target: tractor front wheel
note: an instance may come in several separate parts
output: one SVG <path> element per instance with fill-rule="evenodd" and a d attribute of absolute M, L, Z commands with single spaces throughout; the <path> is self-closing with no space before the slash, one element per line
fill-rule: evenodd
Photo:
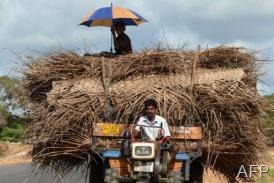
<path fill-rule="evenodd" d="M 119 173 L 118 169 L 110 168 L 108 169 L 106 169 L 105 174 L 104 182 L 107 183 L 119 183 L 118 176 L 119 178 Z"/>
<path fill-rule="evenodd" d="M 103 161 L 99 156 L 93 155 L 93 158 L 90 163 L 89 179 L 89 183 L 104 183 L 103 174 Z"/>
<path fill-rule="evenodd" d="M 204 170 L 202 162 L 200 158 L 199 158 L 195 160 L 191 163 L 190 168 L 190 183 L 203 183 L 203 176 Z"/>
<path fill-rule="evenodd" d="M 168 182 L 171 183 L 182 183 L 184 179 L 183 180 L 182 172 L 171 172 L 167 175 L 168 179 Z"/>

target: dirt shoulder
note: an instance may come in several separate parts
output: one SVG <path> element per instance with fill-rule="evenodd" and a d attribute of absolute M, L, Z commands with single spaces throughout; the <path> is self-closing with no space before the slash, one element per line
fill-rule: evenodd
<path fill-rule="evenodd" d="M 7 143 L 2 142 L 1 144 L 0 142 L 0 166 L 1 164 L 5 164 L 20 163 L 31 162 L 31 155 L 30 157 L 31 148 L 30 146 L 25 144 L 19 143 Z"/>

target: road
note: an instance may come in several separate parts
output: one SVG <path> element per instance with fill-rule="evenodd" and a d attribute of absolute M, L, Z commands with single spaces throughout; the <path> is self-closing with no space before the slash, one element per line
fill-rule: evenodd
<path fill-rule="evenodd" d="M 67 176 L 65 176 L 63 181 L 61 181 L 60 176 L 56 175 L 57 174 L 52 173 L 45 175 L 44 171 L 39 171 L 37 175 L 31 175 L 31 167 L 30 163 L 23 163 L 19 164 L 1 165 L 0 166 L 0 183 L 54 183 L 52 182 L 60 183 L 64 182 L 65 183 L 84 183 L 86 178 L 82 176 L 80 172 L 74 171 Z"/>

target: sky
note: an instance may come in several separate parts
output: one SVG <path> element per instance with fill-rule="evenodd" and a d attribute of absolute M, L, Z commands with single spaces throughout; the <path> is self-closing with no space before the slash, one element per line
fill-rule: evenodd
<path fill-rule="evenodd" d="M 101 7 L 109 6 L 112 1 L 115 6 L 121 6 L 134 10 L 146 18 L 149 22 L 136 27 L 127 27 L 127 33 L 131 38 L 134 50 L 138 50 L 151 47 L 160 42 L 164 45 L 168 45 L 172 47 L 176 47 L 186 44 L 188 49 L 196 49 L 198 45 L 204 47 L 211 47 L 224 44 L 235 46 L 243 46 L 251 50 L 258 51 L 258 57 L 261 59 L 268 59 L 269 61 L 263 63 L 261 70 L 263 74 L 261 79 L 265 82 L 260 82 L 259 89 L 264 91 L 267 95 L 274 92 L 274 10 L 274 0 L 246 0 L 242 1 L 236 0 L 130 0 L 60 0 L 56 1 L 42 0 L 0 0 L 0 75 L 16 75 L 15 67 L 21 62 L 16 58 L 28 55 L 35 55 L 43 53 L 53 49 L 53 48 L 72 49 L 81 53 L 86 51 L 93 52 L 108 51 L 110 46 L 110 31 L 104 27 L 95 27 L 89 28 L 78 25 L 86 15 Z"/>

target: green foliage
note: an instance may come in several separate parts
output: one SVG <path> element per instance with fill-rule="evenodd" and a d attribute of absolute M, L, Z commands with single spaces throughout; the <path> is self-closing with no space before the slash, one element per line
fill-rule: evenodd
<path fill-rule="evenodd" d="M 14 122 L 10 124 L 9 125 L 2 128 L 2 132 L 0 134 L 0 140 L 3 141 L 11 141 L 13 142 L 22 141 L 23 139 L 24 134 L 25 130 L 25 124 L 21 123 L 18 123 Z"/>
<path fill-rule="evenodd" d="M 7 141 L 18 141 L 22 140 L 25 128 L 25 119 L 14 116 L 13 113 L 15 111 L 22 110 L 26 109 L 27 104 L 24 97 L 20 84 L 19 80 L 15 78 L 11 78 L 7 76 L 0 76 L 0 140 Z"/>
<path fill-rule="evenodd" d="M 273 183 L 274 181 L 274 169 L 272 168 L 270 168 L 268 173 L 262 175 L 264 176 L 262 178 L 258 178 L 256 182 L 259 183 Z"/>
<path fill-rule="evenodd" d="M 263 127 L 266 128 L 274 128 L 274 93 L 273 95 L 267 96 L 266 97 L 266 98 L 270 104 L 271 105 L 272 105 L 267 111 L 268 117 L 263 124 Z"/>
<path fill-rule="evenodd" d="M 7 125 L 8 121 L 8 112 L 5 106 L 4 106 L 0 104 L 0 127 Z"/>
<path fill-rule="evenodd" d="M 18 79 L 9 77 L 7 76 L 0 76 L 0 100 L 2 103 L 2 105 L 5 105 L 14 109 L 17 108 L 25 108 L 26 104 L 24 96 L 22 91 L 23 91 L 21 87 L 20 82 Z"/>

